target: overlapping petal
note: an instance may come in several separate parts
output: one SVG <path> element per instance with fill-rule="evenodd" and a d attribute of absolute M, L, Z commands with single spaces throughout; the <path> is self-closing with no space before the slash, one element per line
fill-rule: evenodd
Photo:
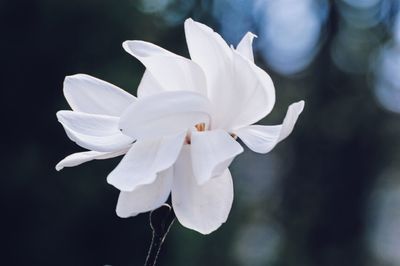
<path fill-rule="evenodd" d="M 233 185 L 231 175 L 228 169 L 220 176 L 214 178 L 202 185 L 198 185 L 194 176 L 191 162 L 190 149 L 190 145 L 185 145 L 174 167 L 174 175 L 172 189 L 172 203 L 176 216 L 180 223 L 186 227 L 197 231 L 203 234 L 208 234 L 219 228 L 227 219 L 233 202 Z"/>
<path fill-rule="evenodd" d="M 129 147 L 127 148 L 119 151 L 113 152 L 106 152 L 88 151 L 75 153 L 70 155 L 66 157 L 62 160 L 56 165 L 56 170 L 59 171 L 63 169 L 65 167 L 74 167 L 89 161 L 113 158 L 124 154 L 128 151 Z"/>
<path fill-rule="evenodd" d="M 83 74 L 78 74 L 71 76 L 67 76 L 64 81 L 64 94 L 69 104 L 74 111 L 85 112 L 85 113 L 106 115 L 113 116 L 118 116 L 132 103 L 136 101 L 135 97 L 119 88 L 109 83 L 91 76 Z"/>
<path fill-rule="evenodd" d="M 243 150 L 242 146 L 230 135 L 225 131 L 221 130 L 212 130 L 214 131 L 192 132 L 191 137 L 191 153 L 193 169 L 193 173 L 199 185 L 202 185 L 214 177 L 222 175 L 237 155 L 244 151 Z"/>
<path fill-rule="evenodd" d="M 229 47 L 219 34 L 215 32 L 210 28 L 203 24 L 196 22 L 191 19 L 187 19 L 185 22 L 185 31 L 186 39 L 191 59 L 199 65 L 205 73 L 208 89 L 208 95 L 212 103 L 218 108 L 218 112 L 215 112 L 213 119 L 213 127 L 219 127 L 218 126 L 230 112 L 232 107 L 232 101 L 235 97 L 232 87 L 234 86 L 233 76 L 231 70 L 232 66 L 231 62 L 232 52 Z"/>
<path fill-rule="evenodd" d="M 172 167 L 159 173 L 156 178 L 152 183 L 146 185 L 142 185 L 136 188 L 131 192 L 120 192 L 116 209 L 116 212 L 119 217 L 124 218 L 130 217 L 142 213 L 154 210 L 161 206 L 167 199 L 171 191 L 173 172 Z"/>
<path fill-rule="evenodd" d="M 131 149 L 127 153 L 116 168 L 108 175 L 107 182 L 122 191 L 132 192 L 138 187 L 142 185 L 151 184 L 155 180 L 158 173 L 172 166 L 175 162 L 179 154 L 185 138 L 185 132 L 176 135 L 157 139 L 139 140 L 133 144 Z"/>
<path fill-rule="evenodd" d="M 237 46 L 236 50 L 243 56 L 252 62 L 254 62 L 254 57 L 253 50 L 252 46 L 253 40 L 257 36 L 250 32 L 247 32 Z"/>
<path fill-rule="evenodd" d="M 249 33 L 239 46 L 237 51 L 230 48 L 221 37 L 211 29 L 200 23 L 188 19 L 185 23 L 185 30 L 188 47 L 192 59 L 201 66 L 206 75 L 207 83 L 209 87 L 209 97 L 216 109 L 213 117 L 212 128 L 219 128 L 229 130 L 235 129 L 255 123 L 267 115 L 273 108 L 275 101 L 275 90 L 271 79 L 268 74 L 258 67 L 250 60 L 246 58 L 253 54 L 251 46 L 252 37 Z"/>
<path fill-rule="evenodd" d="M 197 93 L 182 91 L 176 91 L 172 92 L 166 92 L 144 98 L 129 107 L 122 116 L 120 122 L 120 128 L 123 133 L 135 139 L 144 139 L 161 137 L 185 131 L 199 123 L 204 123 L 209 124 L 210 118 L 210 104 L 207 98 Z"/>
<path fill-rule="evenodd" d="M 232 68 L 234 80 L 234 85 L 231 89 L 231 93 L 235 95 L 231 102 L 232 107 L 230 113 L 225 118 L 221 126 L 229 131 L 246 126 L 250 125 L 260 120 L 270 113 L 275 103 L 275 91 L 273 83 L 270 77 L 267 73 L 235 51 L 234 50 L 233 57 Z"/>
<path fill-rule="evenodd" d="M 129 137 L 121 133 L 118 126 L 119 120 L 117 117 L 102 115 L 84 113 L 73 111 L 59 111 L 57 114 L 58 121 L 62 124 L 69 138 L 82 147 L 90 150 L 102 152 L 111 152 L 118 151 L 125 148 L 132 143 L 133 140 Z"/>
<path fill-rule="evenodd" d="M 123 48 L 129 53 L 135 57 L 144 64 L 146 68 L 152 75 L 152 76 L 164 90 L 169 91 L 184 90 L 196 92 L 205 95 L 207 94 L 207 89 L 205 77 L 203 71 L 197 64 L 190 60 L 172 53 L 162 48 L 150 43 L 142 41 L 127 41 L 123 43 Z"/>
<path fill-rule="evenodd" d="M 267 153 L 273 149 L 277 143 L 289 136 L 292 131 L 299 116 L 304 108 L 304 101 L 300 101 L 289 106 L 288 110 L 282 125 L 266 126 L 258 125 L 254 125 L 242 128 L 234 132 L 240 139 L 252 150 L 259 153 Z"/>

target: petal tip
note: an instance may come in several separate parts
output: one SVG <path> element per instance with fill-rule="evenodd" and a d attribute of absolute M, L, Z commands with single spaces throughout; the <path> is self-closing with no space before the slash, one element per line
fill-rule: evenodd
<path fill-rule="evenodd" d="M 219 227 L 211 230 L 198 230 L 199 233 L 203 235 L 208 235 L 217 230 L 222 224 L 221 224 L 218 226 Z"/>
<path fill-rule="evenodd" d="M 55 170 L 59 172 L 60 171 L 65 167 L 59 163 L 59 165 L 58 163 L 55 167 Z"/>
<path fill-rule="evenodd" d="M 220 228 L 226 221 L 226 220 L 224 221 L 222 223 L 222 221 L 217 225 L 215 225 L 212 227 L 198 228 L 200 227 L 194 228 L 192 228 L 188 227 L 193 230 L 194 230 L 203 235 L 208 235 L 214 232 Z"/>
<path fill-rule="evenodd" d="M 196 22 L 190 17 L 186 19 L 184 23 L 185 27 L 186 25 L 187 24 Z"/>
<path fill-rule="evenodd" d="M 77 76 L 80 74 L 72 74 L 74 75 L 69 75 L 65 76 L 64 81 L 64 86 L 68 83 L 72 81 L 77 78 Z"/>
<path fill-rule="evenodd" d="M 67 113 L 72 111 L 62 110 L 61 110 L 57 112 L 56 115 L 57 121 L 64 126 L 64 121 L 66 112 Z"/>
<path fill-rule="evenodd" d="M 252 41 L 254 38 L 258 38 L 258 35 L 254 34 L 254 33 L 249 31 L 249 32 L 246 33 L 244 37 L 250 37 Z"/>
<path fill-rule="evenodd" d="M 300 101 L 299 101 L 295 103 L 292 104 L 292 106 L 296 108 L 297 110 L 298 108 L 298 113 L 300 113 L 304 110 L 305 102 L 306 101 L 302 100 Z"/>
<path fill-rule="evenodd" d="M 113 186 L 118 189 L 119 189 L 117 185 L 115 183 L 113 172 L 113 171 L 107 176 L 106 181 L 108 184 Z"/>
<path fill-rule="evenodd" d="M 126 51 L 130 50 L 129 49 L 129 43 L 132 41 L 126 40 L 128 41 L 124 41 L 122 44 L 123 49 Z"/>
<path fill-rule="evenodd" d="M 74 74 L 65 76 L 63 84 L 64 93 L 66 90 L 70 90 L 76 88 L 74 85 L 78 82 L 82 80 L 86 81 L 90 79 L 97 79 L 97 78 L 90 76 L 86 74 L 80 73 L 76 73 L 78 74 Z"/>
<path fill-rule="evenodd" d="M 134 47 L 141 43 L 143 43 L 142 41 L 134 40 L 126 40 L 128 41 L 124 41 L 122 44 L 123 49 L 128 53 L 134 56 L 136 56 L 137 51 L 136 50 L 137 47 Z"/>
<path fill-rule="evenodd" d="M 65 80 L 70 80 L 82 77 L 86 77 L 89 75 L 81 73 L 78 73 L 74 74 L 65 76 Z"/>
<path fill-rule="evenodd" d="M 131 215 L 131 214 L 126 213 L 123 211 L 118 207 L 119 205 L 117 204 L 116 210 L 115 208 L 116 215 L 120 218 L 128 218 L 132 216 L 135 216 L 136 214 Z"/>

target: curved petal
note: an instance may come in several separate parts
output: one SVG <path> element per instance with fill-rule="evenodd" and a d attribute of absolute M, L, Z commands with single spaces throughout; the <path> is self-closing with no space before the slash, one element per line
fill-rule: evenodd
<path fill-rule="evenodd" d="M 250 32 L 247 32 L 237 46 L 236 50 L 243 56 L 252 62 L 254 62 L 254 58 L 252 46 L 253 40 L 256 36 L 257 37 L 256 35 Z"/>
<path fill-rule="evenodd" d="M 185 23 L 185 30 L 188 47 L 192 59 L 201 66 L 206 76 L 210 101 L 213 103 L 216 109 L 213 113 L 212 129 L 219 128 L 229 130 L 238 128 L 252 124 L 258 121 L 267 115 L 272 109 L 275 102 L 275 92 L 273 84 L 268 74 L 258 67 L 252 62 L 243 56 L 237 51 L 229 48 L 223 39 L 209 27 L 189 19 Z"/>
<path fill-rule="evenodd" d="M 190 145 L 185 145 L 174 167 L 174 175 L 172 189 L 172 204 L 177 218 L 182 225 L 189 228 L 204 234 L 208 234 L 219 228 L 227 219 L 233 202 L 233 186 L 231 174 L 228 169 L 220 176 L 211 179 L 203 185 L 198 185 L 191 166 Z"/>
<path fill-rule="evenodd" d="M 122 218 L 128 218 L 126 217 L 136 216 L 137 214 L 147 212 L 156 209 L 166 202 L 170 193 L 172 184 L 172 178 L 173 174 L 172 167 L 160 173 L 157 176 L 157 177 L 153 183 L 145 185 L 141 185 L 131 192 L 120 192 L 117 204 L 116 211 L 117 215 Z"/>
<path fill-rule="evenodd" d="M 234 132 L 240 139 L 252 150 L 259 153 L 267 153 L 273 149 L 277 143 L 289 136 L 293 129 L 296 122 L 304 107 L 304 101 L 300 101 L 289 106 L 287 113 L 282 125 L 269 126 L 255 125 L 250 126 L 242 128 Z"/>
<path fill-rule="evenodd" d="M 232 106 L 230 103 L 233 97 L 231 89 L 234 84 L 232 80 L 233 76 L 231 71 L 232 65 L 232 51 L 220 35 L 215 32 L 210 28 L 203 24 L 196 22 L 191 19 L 187 19 L 185 22 L 185 31 L 186 39 L 191 59 L 199 65 L 205 73 L 208 89 L 208 95 L 211 101 L 218 109 L 213 118 L 213 128 L 219 125 L 230 112 Z"/>
<path fill-rule="evenodd" d="M 207 98 L 197 93 L 182 91 L 177 91 L 173 92 L 166 92 L 144 98 L 131 105 L 121 117 L 120 124 L 120 129 L 127 135 L 135 139 L 155 138 L 169 135 L 188 130 L 198 123 L 204 123 L 208 124 L 210 119 L 210 104 Z"/>
<path fill-rule="evenodd" d="M 84 163 L 92 160 L 96 160 L 112 158 L 125 154 L 128 150 L 129 149 L 124 149 L 119 151 L 113 152 L 104 152 L 90 151 L 75 153 L 70 155 L 66 157 L 57 164 L 55 168 L 58 171 L 62 170 L 65 167 L 72 167 L 77 166 Z"/>
<path fill-rule="evenodd" d="M 132 191 L 141 185 L 150 184 L 154 181 L 158 173 L 170 167 L 176 160 L 184 143 L 185 133 L 181 133 L 174 136 L 166 137 L 154 140 L 143 140 L 137 141 L 127 153 L 116 168 L 108 175 L 107 182 L 122 191 Z"/>
<path fill-rule="evenodd" d="M 235 95 L 231 99 L 230 103 L 231 107 L 230 112 L 220 126 L 228 130 L 228 131 L 250 125 L 260 120 L 270 113 L 275 103 L 275 89 L 272 81 L 269 75 L 264 71 L 235 51 L 233 53 L 233 59 L 234 85 L 231 89 L 231 94 Z"/>
<path fill-rule="evenodd" d="M 64 81 L 64 94 L 69 104 L 73 110 L 93 114 L 97 114 L 113 116 L 118 116 L 132 103 L 136 101 L 135 97 L 119 88 L 109 83 L 91 76 L 83 74 L 77 74 L 72 76 L 67 76 Z"/>
<path fill-rule="evenodd" d="M 120 150 L 125 148 L 132 143 L 133 140 L 129 137 L 122 134 L 118 128 L 119 119 L 116 117 L 83 113 L 72 111 L 59 111 L 57 114 L 58 121 L 62 124 L 69 138 L 82 147 L 91 150 L 102 152 L 111 152 Z"/>
<path fill-rule="evenodd" d="M 162 48 L 150 43 L 142 41 L 125 41 L 122 46 L 127 52 L 135 57 L 144 64 L 146 68 L 158 82 L 165 91 L 186 90 L 196 92 L 206 95 L 206 86 L 204 74 L 201 68 L 197 64 L 190 60 L 172 53 Z"/>
<path fill-rule="evenodd" d="M 213 130 L 215 131 L 192 132 L 191 137 L 191 154 L 192 158 L 193 172 L 198 184 L 201 185 L 205 183 L 213 177 L 222 175 L 237 155 L 243 152 L 243 148 L 233 137 L 223 130 Z"/>

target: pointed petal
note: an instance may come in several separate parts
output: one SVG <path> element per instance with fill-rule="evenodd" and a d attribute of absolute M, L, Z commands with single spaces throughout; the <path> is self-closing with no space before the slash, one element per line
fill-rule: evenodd
<path fill-rule="evenodd" d="M 253 48 L 252 47 L 253 39 L 257 36 L 250 32 L 247 32 L 237 46 L 236 50 L 243 56 L 252 62 L 254 62 Z"/>
<path fill-rule="evenodd" d="M 146 68 L 158 82 L 165 91 L 185 90 L 200 93 L 206 95 L 206 86 L 204 73 L 199 66 L 189 59 L 179 56 L 153 44 L 142 41 L 125 41 L 123 44 L 123 48 L 130 54 L 134 56 L 144 64 Z"/>
<path fill-rule="evenodd" d="M 234 132 L 240 139 L 252 150 L 259 153 L 267 153 L 273 149 L 277 143 L 289 136 L 293 129 L 296 122 L 304 107 L 304 101 L 300 101 L 289 106 L 287 113 L 282 125 L 269 126 L 255 125 L 250 126 L 242 128 Z"/>
<path fill-rule="evenodd" d="M 172 204 L 178 220 L 184 226 L 204 234 L 208 234 L 219 228 L 227 219 L 233 202 L 233 185 L 231 175 L 228 169 L 220 176 L 211 179 L 203 185 L 198 185 L 192 171 L 190 151 L 190 145 L 185 145 L 174 167 L 174 175 L 172 189 Z"/>
<path fill-rule="evenodd" d="M 157 173 L 158 173 L 170 167 L 176 160 L 182 147 L 186 133 L 181 133 L 177 135 L 153 140 L 143 140 L 137 141 L 127 153 L 116 168 L 108 175 L 107 182 L 122 191 L 134 191 L 139 185 L 151 184 L 155 180 Z"/>
<path fill-rule="evenodd" d="M 192 132 L 191 137 L 191 154 L 192 158 L 193 172 L 198 184 L 201 185 L 205 183 L 213 177 L 222 175 L 236 156 L 243 152 L 243 147 L 226 132 L 222 130 L 212 130 L 214 131 Z"/>
<path fill-rule="evenodd" d="M 222 127 L 227 129 L 228 131 L 250 125 L 260 120 L 270 113 L 275 103 L 275 89 L 272 81 L 269 75 L 264 71 L 235 51 L 234 50 L 233 55 L 234 86 L 230 90 L 232 95 L 230 104 L 231 106 L 229 116 L 226 116 Z"/>
<path fill-rule="evenodd" d="M 299 102 L 291 104 L 289 107 L 286 115 L 283 122 L 281 132 L 279 137 L 279 141 L 280 141 L 286 138 L 290 135 L 293 130 L 299 116 L 302 112 L 304 109 L 304 101 L 299 101 Z"/>
<path fill-rule="evenodd" d="M 64 94 L 69 104 L 73 110 L 93 114 L 99 114 L 113 116 L 119 116 L 131 103 L 136 101 L 135 97 L 119 88 L 109 83 L 88 75 L 82 74 L 77 74 L 72 76 L 67 76 L 64 81 Z"/>
<path fill-rule="evenodd" d="M 159 173 L 155 181 L 150 184 L 144 185 L 139 186 L 131 192 L 120 192 L 117 205 L 116 210 L 117 215 L 122 218 L 125 218 L 137 215 L 137 214 L 147 212 L 156 209 L 166 202 L 170 193 L 172 184 L 172 178 L 173 174 L 172 167 Z"/>
<path fill-rule="evenodd" d="M 55 168 L 58 171 L 62 170 L 65 167 L 72 167 L 77 166 L 84 163 L 92 160 L 96 160 L 112 158 L 122 155 L 126 153 L 128 149 L 118 151 L 114 152 L 104 152 L 90 151 L 75 153 L 70 155 L 66 157 L 57 164 Z"/>
<path fill-rule="evenodd" d="M 213 114 L 212 129 L 219 128 L 229 130 L 249 125 L 258 121 L 267 115 L 272 109 L 275 102 L 275 92 L 274 87 L 269 75 L 235 50 L 230 49 L 223 39 L 211 29 L 200 23 L 188 19 L 185 23 L 185 30 L 189 51 L 192 59 L 201 66 L 206 76 L 210 101 L 213 103 L 216 109 Z"/>
<path fill-rule="evenodd" d="M 230 48 L 221 36 L 209 27 L 201 23 L 195 21 L 190 18 L 185 21 L 185 34 L 188 47 L 190 55 L 192 60 L 199 64 L 203 71 L 211 72 L 209 68 L 217 69 L 217 66 L 212 65 L 213 62 L 219 62 L 218 58 L 224 60 L 230 57 L 231 53 L 231 49 Z M 213 56 L 217 56 L 217 58 L 213 58 Z"/>
<path fill-rule="evenodd" d="M 232 80 L 233 78 L 231 71 L 232 65 L 231 61 L 232 51 L 220 35 L 215 32 L 210 28 L 203 24 L 196 22 L 191 19 L 187 19 L 185 22 L 185 31 L 186 39 L 191 59 L 199 65 L 205 73 L 208 89 L 208 95 L 211 101 L 218 109 L 213 118 L 213 128 L 219 125 L 230 112 L 231 105 L 229 100 L 233 97 L 231 89 L 234 84 Z"/>
<path fill-rule="evenodd" d="M 69 138 L 82 147 L 91 150 L 102 152 L 111 152 L 120 150 L 125 148 L 132 143 L 133 140 L 129 137 L 122 134 L 118 128 L 119 119 L 116 117 L 83 113 L 72 111 L 59 111 L 57 114 L 58 121 L 62 124 Z"/>
<path fill-rule="evenodd" d="M 182 91 L 177 91 L 173 92 L 166 92 L 144 98 L 129 107 L 122 116 L 120 122 L 120 129 L 127 135 L 137 139 L 155 138 L 169 135 L 188 130 L 198 123 L 204 123 L 209 124 L 210 116 L 210 104 L 208 99 L 197 93 Z"/>

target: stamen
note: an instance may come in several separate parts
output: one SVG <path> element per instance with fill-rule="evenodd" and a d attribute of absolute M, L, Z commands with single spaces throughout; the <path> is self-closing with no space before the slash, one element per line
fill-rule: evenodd
<path fill-rule="evenodd" d="M 197 130 L 198 131 L 203 132 L 201 131 L 205 131 L 206 128 L 205 123 L 200 123 L 196 125 L 195 126 Z"/>

